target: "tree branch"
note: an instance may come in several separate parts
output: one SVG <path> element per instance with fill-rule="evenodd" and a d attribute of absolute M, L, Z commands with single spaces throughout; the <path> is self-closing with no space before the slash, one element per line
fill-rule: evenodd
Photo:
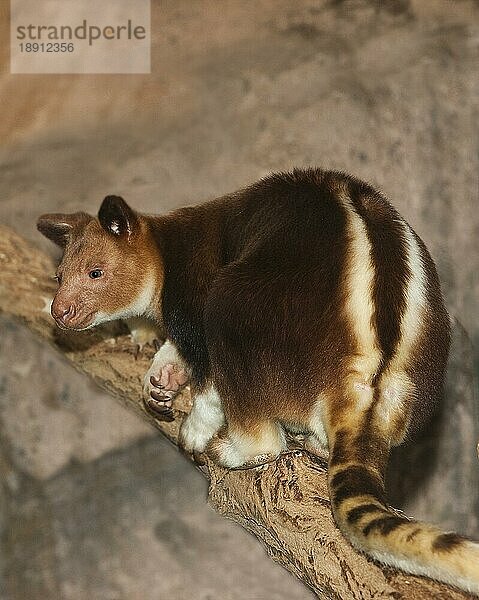
<path fill-rule="evenodd" d="M 210 480 L 209 503 L 221 514 L 235 521 L 251 532 L 262 542 L 270 556 L 312 589 L 321 599 L 367 599 L 468 598 L 465 594 L 425 578 L 410 576 L 391 569 L 381 568 L 354 550 L 337 529 L 332 518 L 328 496 L 325 463 L 300 449 L 285 454 L 267 468 L 229 471 L 207 460 L 200 468 Z M 126 333 L 117 329 L 113 338 L 111 327 L 80 333 L 63 332 L 56 328 L 49 314 L 49 307 L 56 285 L 51 277 L 54 272 L 54 262 L 11 230 L 0 225 L 0 312 L 21 320 L 33 331 L 51 343 L 64 354 L 76 369 L 88 375 L 122 402 L 125 406 L 153 424 L 176 445 L 181 421 L 191 408 L 191 401 L 186 390 L 174 403 L 175 421 L 159 423 L 144 411 L 140 396 L 143 375 L 154 351 L 150 348 L 136 356 L 135 347 Z"/>

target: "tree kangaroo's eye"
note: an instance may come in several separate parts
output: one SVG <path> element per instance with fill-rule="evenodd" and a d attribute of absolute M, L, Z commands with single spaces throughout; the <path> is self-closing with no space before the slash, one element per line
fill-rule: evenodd
<path fill-rule="evenodd" d="M 94 269 L 89 272 L 89 277 L 93 279 L 96 279 L 102 276 L 103 275 L 103 271 L 99 269 Z"/>

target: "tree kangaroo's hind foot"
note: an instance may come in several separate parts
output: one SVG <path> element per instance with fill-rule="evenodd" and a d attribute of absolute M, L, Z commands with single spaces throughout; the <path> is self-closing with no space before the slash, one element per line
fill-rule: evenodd
<path fill-rule="evenodd" d="M 256 423 L 254 429 L 254 434 L 233 422 L 219 432 L 218 436 L 214 437 L 207 445 L 207 453 L 214 461 L 223 466 L 232 469 L 245 469 L 260 466 L 274 461 L 281 453 L 287 449 L 285 434 L 280 424 L 270 420 Z"/>

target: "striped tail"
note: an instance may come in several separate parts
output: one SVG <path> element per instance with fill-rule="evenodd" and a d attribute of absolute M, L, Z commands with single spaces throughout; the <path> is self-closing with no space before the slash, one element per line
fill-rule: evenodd
<path fill-rule="evenodd" d="M 384 452 L 386 445 L 380 440 L 342 429 L 335 434 L 330 456 L 329 485 L 334 517 L 339 528 L 355 547 L 383 564 L 398 568 L 411 574 L 424 575 L 479 595 L 479 545 L 455 533 L 446 533 L 432 525 L 411 520 L 396 513 L 387 506 L 382 465 L 375 464 L 368 459 L 379 449 L 380 462 L 385 464 L 388 452 Z M 348 439 L 348 451 L 345 457 L 345 443 Z M 368 455 L 366 460 L 359 458 Z"/>

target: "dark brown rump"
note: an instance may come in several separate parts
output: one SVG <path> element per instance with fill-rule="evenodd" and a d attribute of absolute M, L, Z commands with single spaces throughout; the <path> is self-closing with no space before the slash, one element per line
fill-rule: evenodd
<path fill-rule="evenodd" d="M 346 251 L 346 218 L 343 207 L 329 189 L 309 184 L 283 188 L 276 182 L 267 182 L 278 195 L 265 197 L 269 210 L 264 205 L 251 217 L 259 223 L 269 220 L 271 226 L 266 229 L 258 227 L 256 235 L 251 237 L 237 260 L 220 271 L 209 292 L 205 312 L 206 335 L 215 382 L 222 397 L 236 398 L 241 410 L 245 409 L 246 397 L 258 408 L 260 392 L 264 403 L 269 404 L 268 418 L 304 420 L 310 412 L 306 405 L 313 401 L 328 382 L 337 381 L 341 358 L 350 351 L 350 337 L 341 311 L 343 271 Z"/>
<path fill-rule="evenodd" d="M 339 357 L 345 353 L 344 343 L 346 336 L 341 334 L 341 325 L 333 302 L 319 301 L 314 289 L 286 277 L 273 279 L 268 276 L 263 279 L 255 277 L 256 271 L 248 273 L 244 264 L 230 266 L 216 281 L 206 304 L 205 317 L 206 335 L 215 384 L 222 398 L 236 398 L 240 412 L 244 410 L 248 398 L 257 411 L 260 403 L 272 404 L 268 410 L 268 417 L 302 422 L 309 414 L 308 404 L 316 399 L 322 388 L 329 380 L 334 381 L 338 375 Z"/>

